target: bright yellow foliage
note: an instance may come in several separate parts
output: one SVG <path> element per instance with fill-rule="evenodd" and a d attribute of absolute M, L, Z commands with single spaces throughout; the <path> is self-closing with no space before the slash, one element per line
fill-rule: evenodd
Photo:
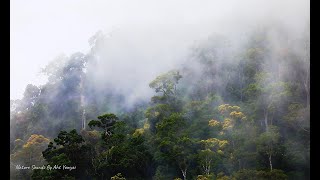
<path fill-rule="evenodd" d="M 222 104 L 224 105 L 220 105 L 218 108 L 218 111 L 222 114 L 227 111 L 230 105 L 228 104 Z"/>
<path fill-rule="evenodd" d="M 196 180 L 210 180 L 212 175 L 204 176 L 206 175 L 198 175 Z"/>
<path fill-rule="evenodd" d="M 148 121 L 147 120 L 144 124 L 143 128 L 140 128 L 136 129 L 134 133 L 133 134 L 134 137 L 136 137 L 136 136 L 144 134 L 145 130 L 149 129 L 150 127 L 150 125 Z"/>
<path fill-rule="evenodd" d="M 238 106 L 231 106 L 231 108 L 230 109 L 234 111 L 240 111 L 240 107 Z"/>
<path fill-rule="evenodd" d="M 218 107 L 218 111 L 222 114 L 227 113 L 225 112 L 236 111 L 240 111 L 241 108 L 238 106 L 232 106 L 228 104 L 223 104 Z"/>
<path fill-rule="evenodd" d="M 149 129 L 150 127 L 150 126 L 149 122 L 146 121 L 143 128 L 145 129 Z"/>
<path fill-rule="evenodd" d="M 215 147 L 221 148 L 226 147 L 224 146 L 228 144 L 228 141 L 226 140 L 220 140 L 216 138 L 210 138 L 206 140 L 201 140 L 200 142 L 205 145 L 206 148 L 210 148 Z"/>
<path fill-rule="evenodd" d="M 241 112 L 233 111 L 230 113 L 230 117 L 238 119 L 241 119 L 246 116 Z"/>
<path fill-rule="evenodd" d="M 26 164 L 33 164 L 38 165 L 43 164 L 45 160 L 44 159 L 42 155 L 42 150 L 43 152 L 49 143 L 49 139 L 44 137 L 45 136 L 41 135 L 33 134 L 22 147 L 22 148 L 10 155 L 10 160 L 13 164 L 17 164 L 23 162 Z M 20 139 L 18 139 L 14 142 L 20 142 L 18 143 L 24 142 Z"/>
<path fill-rule="evenodd" d="M 223 130 L 225 130 L 229 128 L 232 128 L 233 126 L 232 120 L 228 118 L 227 117 L 224 121 L 223 126 Z"/>
<path fill-rule="evenodd" d="M 209 126 L 215 127 L 220 125 L 220 122 L 216 120 L 213 120 L 213 119 L 209 121 Z"/>
<path fill-rule="evenodd" d="M 138 130 L 137 128 L 133 134 L 134 137 L 136 137 L 143 134 L 144 132 L 144 128 L 139 128 Z"/>
<path fill-rule="evenodd" d="M 23 145 L 23 148 L 28 148 L 34 146 L 40 145 L 44 143 L 47 144 L 48 144 L 50 140 L 47 138 L 46 138 L 42 135 L 32 134 L 34 135 L 31 135 L 27 142 L 25 142 L 27 143 Z"/>

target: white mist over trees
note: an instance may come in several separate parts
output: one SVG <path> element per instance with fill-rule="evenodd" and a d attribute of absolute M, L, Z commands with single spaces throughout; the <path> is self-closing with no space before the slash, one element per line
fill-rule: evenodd
<path fill-rule="evenodd" d="M 231 0 L 227 2 L 206 0 L 199 2 L 191 1 L 173 1 L 166 0 L 159 2 L 142 0 L 138 3 L 130 1 L 105 1 L 93 0 L 89 2 L 85 0 L 75 1 L 76 0 L 66 1 L 60 0 L 47 2 L 36 0 L 26 2 L 21 0 L 15 0 L 11 1 L 10 46 L 11 68 L 10 95 L 11 99 L 22 98 L 25 86 L 31 84 L 39 85 L 45 78 L 37 76 L 39 68 L 43 67 L 60 53 L 64 53 L 69 56 L 75 52 L 80 51 L 85 54 L 89 48 L 87 42 L 89 37 L 99 30 L 103 30 L 107 33 L 120 31 L 126 34 L 122 38 L 128 38 L 127 43 L 138 38 L 131 39 L 138 35 L 140 40 L 134 46 L 146 53 L 156 56 L 160 54 L 166 54 L 166 56 L 179 57 L 184 47 L 188 47 L 195 41 L 206 38 L 213 33 L 227 33 L 229 38 L 233 33 L 238 40 L 250 29 L 255 26 L 262 26 L 267 23 L 279 21 L 297 35 L 305 25 L 304 24 L 309 17 L 309 10 L 310 2 L 302 0 L 263 0 L 259 1 L 251 0 L 245 0 L 241 1 Z M 148 59 L 151 64 L 155 63 L 162 67 L 170 60 L 162 60 L 164 63 L 158 63 Z M 175 49 L 173 54 L 170 49 Z M 175 61 L 173 57 L 171 61 Z M 158 69 L 153 69 L 152 72 Z"/>

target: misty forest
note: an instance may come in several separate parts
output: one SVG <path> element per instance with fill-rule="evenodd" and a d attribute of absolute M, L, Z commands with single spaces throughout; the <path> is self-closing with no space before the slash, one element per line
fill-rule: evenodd
<path fill-rule="evenodd" d="M 310 36 L 308 27 L 299 34 L 289 33 L 285 26 L 270 24 L 244 32 L 245 36 L 239 37 L 216 33 L 191 45 L 183 59 L 172 68 L 163 70 L 155 76 L 137 79 L 131 71 L 126 72 L 127 67 L 119 71 L 125 62 L 119 62 L 116 69 L 103 63 L 110 60 L 108 48 L 113 46 L 107 33 L 99 31 L 88 40 L 90 49 L 87 53 L 80 52 L 58 56 L 40 71 L 48 78 L 46 83 L 38 86 L 30 84 L 25 87 L 23 98 L 10 101 L 10 179 L 73 179 L 122 180 L 126 179 L 181 180 L 259 180 L 310 179 Z M 119 53 L 125 54 L 128 49 L 118 49 Z M 17 166 L 31 167 L 28 169 L 17 169 Z M 146 84 L 138 90 L 137 84 Z M 136 61 L 128 57 L 127 61 Z M 48 165 L 53 168 L 48 170 Z"/>

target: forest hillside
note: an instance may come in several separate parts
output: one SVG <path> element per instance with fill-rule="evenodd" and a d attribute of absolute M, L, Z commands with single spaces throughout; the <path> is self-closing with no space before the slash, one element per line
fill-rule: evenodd
<path fill-rule="evenodd" d="M 107 35 L 101 30 L 89 39 L 90 50 L 86 53 L 76 52 L 69 56 L 58 56 L 41 71 L 49 78 L 45 84 L 38 86 L 30 84 L 26 87 L 22 99 L 10 100 L 10 159 L 11 179 L 149 179 L 160 180 L 195 179 L 199 180 L 258 179 L 310 179 L 310 38 L 308 27 L 302 34 L 291 34 L 285 27 L 271 24 L 245 32 L 246 36 L 236 38 L 225 34 L 214 33 L 209 37 L 193 44 L 189 49 L 184 58 L 172 68 L 164 70 L 155 76 L 147 77 L 139 71 L 125 71 L 130 67 L 120 63 L 113 66 L 107 66 L 105 62 L 112 61 L 108 48 L 113 45 Z M 20 165 L 31 169 L 18 169 Z M 124 54 L 127 49 L 120 49 Z M 128 57 L 128 62 L 135 60 Z"/>

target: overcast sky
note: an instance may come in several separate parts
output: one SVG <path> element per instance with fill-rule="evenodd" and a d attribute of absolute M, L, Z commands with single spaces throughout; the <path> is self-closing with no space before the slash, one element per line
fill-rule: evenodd
<path fill-rule="evenodd" d="M 117 31 L 117 29 L 124 30 L 130 33 L 130 28 L 137 29 L 155 29 L 155 27 L 167 28 L 164 32 L 169 30 L 173 34 L 168 41 L 163 41 L 164 36 L 155 38 L 163 43 L 167 43 L 180 41 L 185 49 L 192 42 L 199 40 L 208 36 L 215 31 L 221 30 L 219 26 L 227 22 L 236 22 L 243 26 L 247 26 L 254 22 L 259 23 L 259 19 L 281 19 L 282 21 L 292 25 L 293 29 L 301 23 L 309 14 L 309 2 L 306 0 L 284 0 L 280 1 L 270 0 L 211 0 L 207 1 L 169 0 L 154 1 L 150 0 L 125 1 L 117 0 L 50 0 L 11 0 L 10 45 L 10 99 L 20 99 L 27 84 L 33 84 L 38 85 L 45 82 L 45 78 L 38 75 L 39 71 L 50 61 L 62 53 L 69 55 L 77 51 L 86 52 L 89 48 L 88 39 L 99 30 L 107 32 Z M 150 52 L 157 54 L 156 49 L 148 48 Z M 148 37 L 152 37 L 152 32 L 149 33 Z M 247 24 L 241 22 L 245 19 Z M 185 51 L 176 49 L 180 52 Z"/>

